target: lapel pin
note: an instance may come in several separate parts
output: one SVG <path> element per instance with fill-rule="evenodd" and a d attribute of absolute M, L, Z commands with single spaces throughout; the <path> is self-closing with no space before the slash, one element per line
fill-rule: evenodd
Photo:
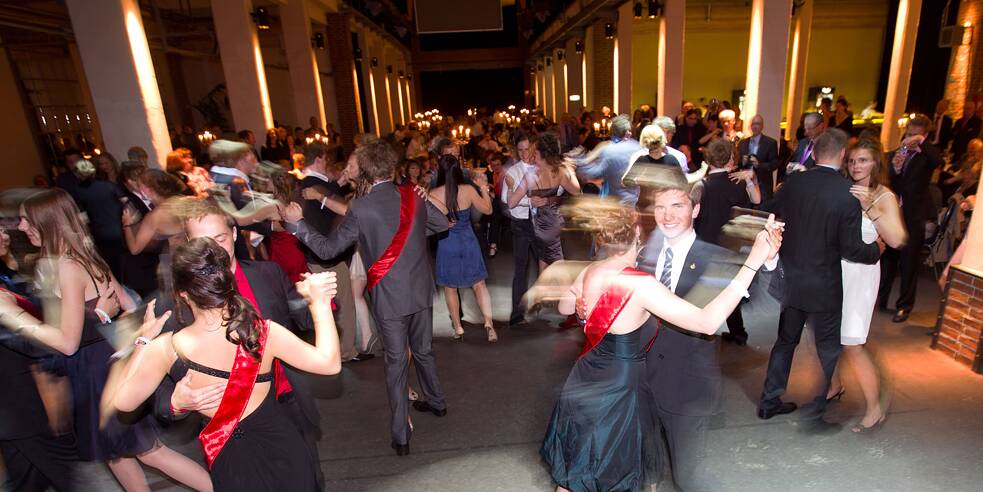
<path fill-rule="evenodd" d="M 690 265 L 690 269 L 693 270 L 696 268 L 695 262 Z"/>

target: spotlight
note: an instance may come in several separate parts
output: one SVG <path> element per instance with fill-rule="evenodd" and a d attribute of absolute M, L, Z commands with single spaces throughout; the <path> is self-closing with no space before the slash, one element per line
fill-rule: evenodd
<path fill-rule="evenodd" d="M 312 46 L 317 49 L 325 49 L 325 38 L 323 33 L 316 33 L 312 39 Z"/>
<path fill-rule="evenodd" d="M 633 14 L 635 19 L 640 19 L 642 16 L 642 5 L 640 1 L 634 4 L 633 9 Z"/>
<path fill-rule="evenodd" d="M 536 68 L 534 67 L 530 67 L 529 70 L 530 74 L 535 74 L 536 72 Z"/>
<path fill-rule="evenodd" d="M 354 48 L 353 52 L 353 56 L 354 60 L 358 62 L 362 61 L 362 50 L 359 48 Z"/>
<path fill-rule="evenodd" d="M 378 58 L 376 57 L 372 57 L 370 62 L 372 67 L 377 67 L 378 65 Z"/>
<path fill-rule="evenodd" d="M 584 49 L 583 42 L 581 41 L 576 41 L 575 44 L 575 50 L 576 54 L 583 54 Z"/>
<path fill-rule="evenodd" d="M 648 0 L 648 18 L 653 19 L 662 15 L 662 5 L 655 0 Z"/>
<path fill-rule="evenodd" d="M 610 40 L 614 38 L 615 34 L 615 28 L 613 24 L 614 23 L 606 23 L 604 27 L 605 38 Z"/>
<path fill-rule="evenodd" d="M 271 20 L 270 16 L 266 8 L 262 7 L 257 7 L 251 14 L 258 30 L 269 30 L 271 27 L 270 19 Z"/>
<path fill-rule="evenodd" d="M 545 63 L 547 67 L 551 66 L 552 57 L 548 56 L 545 59 Z"/>
<path fill-rule="evenodd" d="M 398 73 L 398 78 L 400 79 L 404 79 L 405 77 L 404 72 L 403 70 L 399 70 Z"/>
<path fill-rule="evenodd" d="M 393 67 L 392 65 L 388 65 L 387 64 L 386 69 L 387 74 L 392 74 L 393 72 Z"/>
<path fill-rule="evenodd" d="M 563 50 L 558 50 L 556 54 L 557 58 L 558 61 L 562 61 L 564 59 L 565 53 Z"/>

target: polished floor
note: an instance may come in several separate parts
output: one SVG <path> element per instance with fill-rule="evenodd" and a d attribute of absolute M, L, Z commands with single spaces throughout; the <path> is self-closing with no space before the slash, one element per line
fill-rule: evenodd
<path fill-rule="evenodd" d="M 723 346 L 721 357 L 725 388 L 724 414 L 715 420 L 708 436 L 706 472 L 714 474 L 725 491 L 977 491 L 983 481 L 980 453 L 983 436 L 983 377 L 930 349 L 928 333 L 937 313 L 939 293 L 926 272 L 921 284 L 915 313 L 907 323 L 892 324 L 889 314 L 876 314 L 869 345 L 882 369 L 891 403 L 889 418 L 882 430 L 870 435 L 853 435 L 848 428 L 823 438 L 798 433 L 793 414 L 764 421 L 755 418 L 755 408 L 777 323 L 777 306 L 759 284 L 744 312 L 751 338 L 748 347 Z M 320 443 L 321 463 L 330 490 L 349 491 L 548 491 L 554 486 L 537 453 L 556 395 L 581 345 L 581 333 L 557 329 L 559 317 L 544 310 L 541 320 L 516 328 L 500 327 L 498 344 L 486 342 L 472 294 L 464 292 L 467 332 L 463 343 L 450 340 L 451 328 L 442 299 L 436 302 L 434 348 L 450 411 L 445 418 L 415 413 L 411 456 L 397 458 L 389 447 L 388 412 L 381 359 L 346 365 L 339 378 L 310 380 L 311 388 L 318 396 L 324 435 Z M 818 361 L 806 335 L 796 356 L 788 399 L 802 403 L 810 399 L 817 380 Z M 512 259 L 506 251 L 488 262 L 496 321 L 508 319 Z M 846 395 L 827 415 L 831 419 L 849 424 L 859 417 L 863 403 L 854 378 L 846 371 Z M 192 427 L 169 429 L 166 440 L 184 452 L 200 456 Z M 115 485 L 102 465 L 84 467 L 85 490 L 113 490 Z M 177 490 L 176 485 L 151 473 L 154 490 Z M 675 490 L 665 482 L 658 490 Z"/>

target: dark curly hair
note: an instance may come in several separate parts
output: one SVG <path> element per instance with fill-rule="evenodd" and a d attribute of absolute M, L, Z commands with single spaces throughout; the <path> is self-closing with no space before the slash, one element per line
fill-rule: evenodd
<path fill-rule="evenodd" d="M 564 158 L 561 152 L 558 138 L 553 133 L 541 133 L 536 138 L 535 142 L 536 150 L 540 155 L 552 168 L 557 169 L 564 163 Z"/>
<path fill-rule="evenodd" d="M 230 267 L 231 260 L 227 252 L 211 238 L 196 238 L 179 246 L 173 255 L 171 267 L 175 293 L 185 295 L 177 297 L 184 303 L 190 302 L 200 309 L 224 308 L 223 321 L 226 331 L 226 339 L 233 344 L 241 345 L 252 356 L 258 360 L 260 355 L 260 339 L 262 324 L 259 315 L 251 303 L 236 291 L 235 277 Z"/>

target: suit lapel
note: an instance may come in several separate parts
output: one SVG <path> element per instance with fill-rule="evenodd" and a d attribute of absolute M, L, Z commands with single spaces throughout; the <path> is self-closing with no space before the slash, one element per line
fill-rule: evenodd
<path fill-rule="evenodd" d="M 239 262 L 240 268 L 242 268 L 250 287 L 252 288 L 259 310 L 263 317 L 268 319 L 272 314 L 268 314 L 270 310 L 267 302 L 270 297 L 265 283 L 261 273 L 256 264 L 250 261 L 240 260 Z"/>
<path fill-rule="evenodd" d="M 709 259 L 702 251 L 702 246 L 701 241 L 697 239 L 691 247 L 687 255 L 676 289 L 676 295 L 680 297 L 685 297 L 703 274 L 706 269 Z"/>

